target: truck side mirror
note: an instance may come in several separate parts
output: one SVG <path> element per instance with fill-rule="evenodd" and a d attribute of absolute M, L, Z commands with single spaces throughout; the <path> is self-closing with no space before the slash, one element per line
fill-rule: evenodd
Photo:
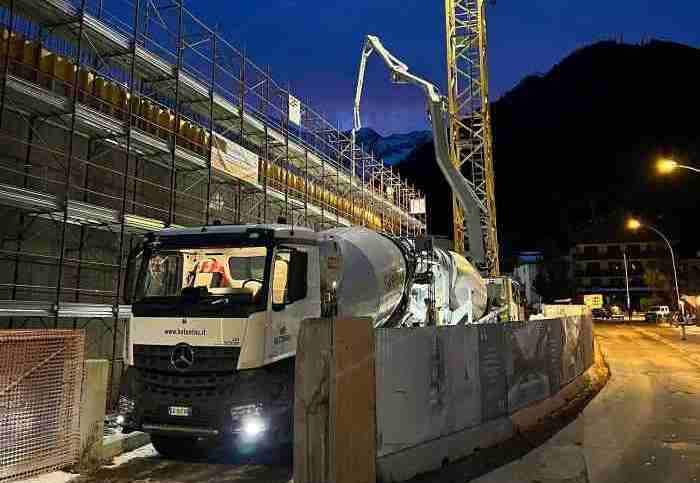
<path fill-rule="evenodd" d="M 124 273 L 124 277 L 122 295 L 122 301 L 126 304 L 130 304 L 133 302 L 135 285 L 135 278 L 139 275 L 138 273 L 134 274 L 132 270 L 136 269 L 137 270 L 141 267 L 134 267 L 134 263 L 137 257 L 143 253 L 143 247 L 138 246 L 132 249 L 127 258 L 126 269 Z"/>
<path fill-rule="evenodd" d="M 308 257 L 308 253 L 295 250 L 291 252 L 288 271 L 288 282 L 287 286 L 288 300 L 288 304 L 305 298 L 307 294 L 307 279 Z"/>
<path fill-rule="evenodd" d="M 150 257 L 151 250 L 143 244 L 139 244 L 130 251 L 127 260 L 126 268 L 124 272 L 123 288 L 121 296 L 124 304 L 132 304 L 137 296 L 136 292 L 139 284 L 145 276 L 148 268 L 142 263 L 144 259 Z"/>

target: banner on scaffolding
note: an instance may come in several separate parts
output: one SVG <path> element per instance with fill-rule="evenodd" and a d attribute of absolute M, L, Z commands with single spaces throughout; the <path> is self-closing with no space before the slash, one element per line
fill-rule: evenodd
<path fill-rule="evenodd" d="M 410 200 L 410 213 L 413 215 L 419 215 L 426 214 L 426 198 L 415 198 Z"/>
<path fill-rule="evenodd" d="M 212 167 L 229 175 L 247 182 L 253 183 L 257 183 L 258 179 L 259 161 L 258 155 L 235 143 L 219 135 L 215 135 L 215 141 L 213 144 Z"/>
<path fill-rule="evenodd" d="M 301 125 L 301 103 L 298 99 L 291 95 L 288 95 L 288 103 L 289 121 L 297 125 Z"/>

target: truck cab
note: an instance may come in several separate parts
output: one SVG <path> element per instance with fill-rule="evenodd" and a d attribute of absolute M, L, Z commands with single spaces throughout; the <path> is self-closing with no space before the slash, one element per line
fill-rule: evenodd
<path fill-rule="evenodd" d="M 316 233 L 308 229 L 286 225 L 221 225 L 187 229 L 168 229 L 148 235 L 142 245 L 131 254 L 126 283 L 132 306 L 125 347 L 126 369 L 120 392 L 120 413 L 125 432 L 138 430 L 150 433 L 156 449 L 164 455 L 178 456 L 202 440 L 249 445 L 277 444 L 291 440 L 293 397 L 294 359 L 299 326 L 302 319 L 321 315 L 319 245 Z"/>

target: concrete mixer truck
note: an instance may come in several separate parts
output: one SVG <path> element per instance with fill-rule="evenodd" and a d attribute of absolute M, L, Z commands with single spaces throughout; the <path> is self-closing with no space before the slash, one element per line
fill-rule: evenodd
<path fill-rule="evenodd" d="M 467 260 L 453 252 L 436 249 L 421 252 L 413 241 L 392 237 L 360 227 L 338 228 L 318 233 L 306 228 L 284 225 L 217 225 L 194 228 L 168 229 L 148 235 L 141 247 L 131 253 L 126 288 L 132 296 L 132 315 L 128 326 L 125 355 L 126 367 L 120 390 L 120 420 L 125 432 L 137 430 L 148 432 L 158 452 L 173 457 L 190 454 L 197 447 L 211 443 L 232 442 L 241 447 L 284 443 L 292 438 L 294 359 L 300 323 L 304 318 L 334 315 L 372 318 L 375 328 L 476 322 L 486 311 L 487 289 L 483 279 Z"/>

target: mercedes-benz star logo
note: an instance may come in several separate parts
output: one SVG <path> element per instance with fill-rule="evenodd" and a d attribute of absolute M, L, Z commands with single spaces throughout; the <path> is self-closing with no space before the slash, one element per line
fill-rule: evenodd
<path fill-rule="evenodd" d="M 183 371 L 189 369 L 194 364 L 194 349 L 188 343 L 178 343 L 173 349 L 171 353 L 171 363 L 174 368 Z"/>

